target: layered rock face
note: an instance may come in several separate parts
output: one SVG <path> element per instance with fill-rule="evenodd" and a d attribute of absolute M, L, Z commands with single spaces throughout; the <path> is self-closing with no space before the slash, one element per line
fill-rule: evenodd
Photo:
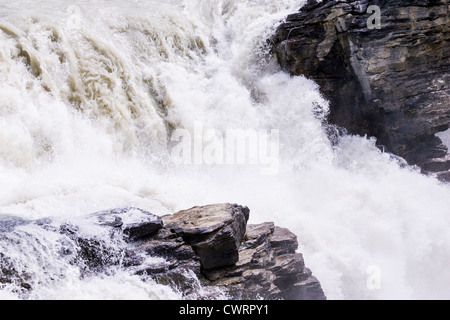
<path fill-rule="evenodd" d="M 340 1 L 310 1 L 297 13 L 290 15 L 279 28 L 275 37 L 274 46 L 281 66 L 293 75 L 303 75 L 314 80 L 320 85 L 322 93 L 331 102 L 330 122 L 346 128 L 351 134 L 376 136 L 379 144 L 385 146 L 387 150 L 402 157 L 411 164 L 420 166 L 424 172 L 436 172 L 444 179 L 449 177 L 450 161 L 447 148 L 435 134 L 447 130 L 450 122 L 450 18 L 448 0 L 402 0 L 396 1 L 378 0 Z"/>
<path fill-rule="evenodd" d="M 250 210 L 246 207 L 234 204 L 216 204 L 182 211 L 172 215 L 161 217 L 137 208 L 122 208 L 96 213 L 89 216 L 88 220 L 106 232 L 102 238 L 96 235 L 88 237 L 78 225 L 54 223 L 50 220 L 28 221 L 8 216 L 0 217 L 0 241 L 12 242 L 10 238 L 24 232 L 27 237 L 34 237 L 30 230 L 39 232 L 40 228 L 52 234 L 51 238 L 57 239 L 58 245 L 64 244 L 59 250 L 59 259 L 68 261 L 79 268 L 83 277 L 104 273 L 111 274 L 118 268 L 171 287 L 182 293 L 185 299 L 216 299 L 218 295 L 233 299 L 300 300 L 325 300 L 326 298 L 319 282 L 305 266 L 303 256 L 295 251 L 298 249 L 297 237 L 290 231 L 276 226 L 272 223 L 265 223 L 257 225 L 248 225 Z M 23 268 L 24 263 L 0 252 L 0 285 L 13 285 L 24 295 L 39 285 L 39 281 L 30 269 Z M 32 238 L 28 238 L 31 243 L 37 242 Z M 46 257 L 36 257 L 42 260 Z"/>
<path fill-rule="evenodd" d="M 170 216 L 163 217 L 164 226 L 159 232 L 140 241 L 138 247 L 148 254 L 166 259 L 163 268 L 150 267 L 141 271 L 149 274 L 158 282 L 165 284 L 175 283 L 183 291 L 189 294 L 189 283 L 183 275 L 194 272 L 202 285 L 206 288 L 221 288 L 231 299 L 308 300 L 322 300 L 326 299 L 319 282 L 305 265 L 302 255 L 295 252 L 298 248 L 297 237 L 289 230 L 276 227 L 272 222 L 258 225 L 247 225 L 250 209 L 234 204 L 216 204 L 182 211 Z"/>

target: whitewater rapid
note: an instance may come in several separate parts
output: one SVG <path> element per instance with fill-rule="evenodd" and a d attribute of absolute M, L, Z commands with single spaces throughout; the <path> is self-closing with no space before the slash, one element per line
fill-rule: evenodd
<path fill-rule="evenodd" d="M 0 1 L 0 213 L 32 220 L 47 218 L 80 222 L 88 214 L 111 208 L 133 206 L 161 215 L 172 213 L 195 206 L 226 202 L 247 205 L 251 210 L 250 223 L 271 221 L 296 233 L 306 264 L 320 281 L 328 299 L 450 299 L 450 233 L 450 188 L 378 149 L 373 138 L 343 135 L 335 146 L 327 136 L 324 122 L 329 107 L 315 83 L 302 77 L 291 77 L 280 70 L 267 41 L 285 17 L 299 9 L 304 0 L 262 0 L 52 1 Z M 41 233 L 39 245 L 22 238 L 13 243 L 0 241 L 0 250 L 25 263 L 40 280 L 26 299 L 180 299 L 182 295 L 174 290 L 120 271 L 112 275 L 96 275 L 83 279 L 76 268 L 61 260 L 54 250 L 59 240 Z M 172 133 L 178 129 L 188 130 L 195 138 L 197 123 L 220 134 L 230 129 L 257 130 L 279 130 L 279 166 L 274 174 L 262 175 L 260 166 L 253 164 L 177 164 L 171 161 Z M 0 299 L 22 299 L 13 288 L 0 285 Z M 50 281 L 48 274 L 59 274 Z"/>

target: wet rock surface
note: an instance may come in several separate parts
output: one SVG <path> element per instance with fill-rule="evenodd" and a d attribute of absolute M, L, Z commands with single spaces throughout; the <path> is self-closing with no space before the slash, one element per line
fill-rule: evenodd
<path fill-rule="evenodd" d="M 99 212 L 92 215 L 98 219 L 100 225 L 121 228 L 124 234 L 131 240 L 135 240 L 152 235 L 159 231 L 163 225 L 162 219 L 158 216 L 146 211 L 136 208 L 129 207 L 131 208 L 123 208 L 100 212 Z"/>
<path fill-rule="evenodd" d="M 373 136 L 389 151 L 404 158 L 410 164 L 420 166 L 425 173 L 437 173 L 444 180 L 448 180 L 450 164 L 447 148 L 435 134 L 447 130 L 450 122 L 450 20 L 448 2 L 444 0 L 393 1 L 381 0 L 370 1 L 366 0 L 310 1 L 297 13 L 291 14 L 279 28 L 274 40 L 274 49 L 283 68 L 293 75 L 303 75 L 316 81 L 325 97 L 331 101 L 330 122 L 347 129 L 349 133 Z M 376 25 L 376 12 L 368 6 L 379 8 L 380 25 Z"/>
<path fill-rule="evenodd" d="M 75 224 L 64 223 L 59 225 L 50 220 L 26 221 L 9 217 L 4 219 L 4 225 L 0 231 L 0 238 L 10 239 L 20 235 L 20 228 L 28 224 L 59 236 L 59 259 L 67 259 L 70 264 L 80 268 L 80 277 L 87 277 L 101 273 L 113 274 L 116 267 L 152 279 L 158 283 L 170 286 L 181 293 L 187 299 L 193 298 L 216 299 L 218 295 L 233 299 L 302 300 L 322 300 L 326 299 L 319 282 L 305 266 L 303 256 L 295 251 L 298 249 L 297 237 L 287 229 L 278 227 L 271 223 L 248 225 L 250 210 L 246 207 L 234 204 L 215 204 L 181 211 L 172 215 L 159 217 L 143 210 L 135 208 L 116 209 L 92 214 L 88 218 L 106 232 L 102 235 L 93 236 L 85 233 Z M 11 260 L 6 253 L 0 253 L 0 285 L 16 285 L 19 291 L 30 292 L 37 283 L 33 279 L 33 273 L 27 273 L 25 269 L 17 270 L 16 265 L 24 265 Z M 201 288 L 202 294 L 197 294 Z M 26 235 L 31 236 L 29 230 Z"/>
<path fill-rule="evenodd" d="M 176 214 L 164 218 L 165 228 L 169 229 L 182 237 L 185 242 L 190 245 L 199 257 L 204 269 L 211 269 L 233 265 L 239 261 L 239 247 L 244 238 L 247 222 L 249 218 L 249 209 L 238 205 L 220 204 L 194 208 L 176 213 Z"/>
<path fill-rule="evenodd" d="M 321 300 L 326 299 L 319 282 L 305 265 L 302 255 L 295 252 L 298 248 L 297 237 L 289 230 L 277 227 L 272 223 L 265 223 L 257 225 L 247 225 L 250 209 L 234 204 L 218 204 L 185 210 L 170 216 L 162 217 L 165 225 L 156 235 L 141 241 L 138 246 L 150 255 L 164 257 L 167 261 L 161 272 L 150 269 L 144 270 L 160 283 L 175 283 L 185 291 L 189 291 L 185 283 L 179 277 L 193 271 L 204 288 L 221 288 L 231 299 L 308 300 Z"/>
<path fill-rule="evenodd" d="M 296 253 L 298 246 L 297 237 L 289 230 L 277 227 L 272 223 L 265 223 L 261 224 L 248 226 L 246 240 L 240 248 L 240 261 L 232 267 L 204 271 L 205 276 L 213 285 L 226 287 L 232 297 L 239 299 L 263 299 L 310 300 L 323 300 L 325 297 L 319 282 L 305 266 L 303 257 L 300 253 Z"/>

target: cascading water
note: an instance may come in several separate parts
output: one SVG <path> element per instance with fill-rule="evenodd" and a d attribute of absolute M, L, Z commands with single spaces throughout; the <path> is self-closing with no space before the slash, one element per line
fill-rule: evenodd
<path fill-rule="evenodd" d="M 298 234 L 300 250 L 330 299 L 388 299 L 449 298 L 450 226 L 450 188 L 408 166 L 378 149 L 372 138 L 343 135 L 335 145 L 328 138 L 324 127 L 327 105 L 313 82 L 301 77 L 292 77 L 280 71 L 266 44 L 279 22 L 305 2 L 298 0 L 226 0 L 88 1 L 18 1 L 14 3 L 0 0 L 0 213 L 0 256 L 2 263 L 12 265 L 23 287 L 0 281 L 0 299 L 127 299 L 180 299 L 180 294 L 171 289 L 120 270 L 82 276 L 79 265 L 73 263 L 74 241 L 64 234 L 52 232 L 53 225 L 47 220 L 80 224 L 85 233 L 101 237 L 101 231 L 90 226 L 85 215 L 110 208 L 132 206 L 163 215 L 198 205 L 227 202 L 250 206 L 252 223 L 272 221 Z M 263 175 L 258 164 L 208 164 L 201 162 L 178 164 L 171 161 L 172 133 L 184 128 L 203 143 L 200 150 L 229 129 L 279 130 L 279 159 L 275 174 Z M 31 220 L 49 224 L 44 229 Z M 199 133 L 199 123 L 205 130 Z"/>

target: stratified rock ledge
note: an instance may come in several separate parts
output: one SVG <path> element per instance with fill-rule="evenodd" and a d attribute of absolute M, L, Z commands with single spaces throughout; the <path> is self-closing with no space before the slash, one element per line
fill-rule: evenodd
<path fill-rule="evenodd" d="M 182 211 L 171 216 L 163 217 L 164 227 L 156 234 L 140 242 L 138 246 L 152 256 L 159 256 L 165 258 L 168 264 L 162 273 L 157 270 L 144 270 L 156 280 L 164 284 L 175 283 L 186 289 L 180 278 L 187 271 L 194 271 L 203 286 L 221 288 L 233 299 L 302 300 L 325 300 L 326 298 L 319 282 L 305 266 L 303 256 L 295 251 L 298 249 L 297 237 L 290 231 L 276 226 L 272 223 L 265 223 L 257 225 L 247 225 L 250 209 L 234 204 L 216 204 Z"/>
<path fill-rule="evenodd" d="M 79 224 L 55 222 L 50 219 L 30 221 L 10 216 L 0 216 L 0 240 L 10 242 L 23 232 L 28 243 L 38 242 L 39 236 L 44 231 L 56 240 L 61 259 L 80 269 L 81 278 L 104 274 L 112 275 L 118 270 L 141 276 L 143 281 L 152 280 L 171 287 L 182 295 L 183 299 L 216 299 L 251 300 L 255 299 L 276 300 L 326 300 L 319 282 L 305 266 L 303 256 L 296 252 L 298 245 L 296 234 L 270 223 L 248 225 L 250 210 L 246 207 L 235 204 L 215 204 L 181 211 L 172 215 L 160 217 L 144 210 L 136 208 L 121 208 L 90 214 Z M 33 268 L 27 269 L 23 261 L 0 251 L 0 286 L 15 286 L 18 293 L 25 298 L 40 282 L 34 278 Z M 86 224 L 89 229 L 94 228 L 95 232 L 86 232 Z M 39 254 L 31 250 L 32 254 Z"/>

